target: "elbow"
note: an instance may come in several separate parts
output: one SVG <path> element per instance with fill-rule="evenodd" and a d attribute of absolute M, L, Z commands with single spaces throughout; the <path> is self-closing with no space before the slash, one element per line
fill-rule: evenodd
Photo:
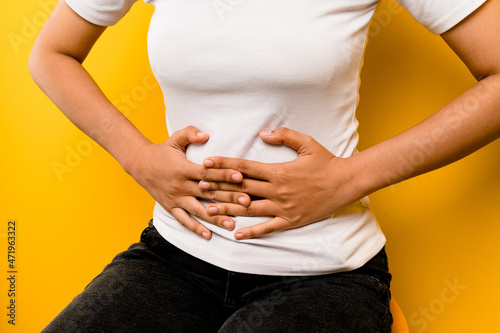
<path fill-rule="evenodd" d="M 30 53 L 28 61 L 28 69 L 31 76 L 35 83 L 40 86 L 40 82 L 49 76 L 51 76 L 56 72 L 60 71 L 61 67 L 69 59 L 77 62 L 82 65 L 83 60 L 68 54 L 59 51 L 49 46 L 38 43 L 36 41 Z"/>
<path fill-rule="evenodd" d="M 30 74 L 34 81 L 35 80 L 36 82 L 36 77 L 37 69 L 39 61 L 38 61 L 36 52 L 32 48 L 28 61 L 28 69 Z"/>
<path fill-rule="evenodd" d="M 51 49 L 40 44 L 36 41 L 30 53 L 28 61 L 28 70 L 32 78 L 37 85 L 41 88 L 47 80 L 60 65 L 60 59 L 57 58 L 57 53 L 52 51 Z"/>
<path fill-rule="evenodd" d="M 473 75 L 478 82 L 479 82 L 493 75 L 495 75 L 495 72 L 490 72 L 486 73 L 473 73 Z"/>
<path fill-rule="evenodd" d="M 35 41 L 35 44 L 32 49 L 29 56 L 28 63 L 28 69 L 31 76 L 34 81 L 38 84 L 39 79 L 41 70 L 43 66 L 42 64 L 43 62 L 44 55 L 37 43 Z"/>
<path fill-rule="evenodd" d="M 489 64 L 488 66 L 484 66 L 473 68 L 469 67 L 469 69 L 471 73 L 478 82 L 483 80 L 489 77 L 496 75 L 500 73 L 500 60 Z"/>

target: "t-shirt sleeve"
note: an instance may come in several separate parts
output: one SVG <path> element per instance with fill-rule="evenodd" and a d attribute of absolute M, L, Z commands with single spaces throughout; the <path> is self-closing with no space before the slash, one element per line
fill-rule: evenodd
<path fill-rule="evenodd" d="M 414 18 L 434 34 L 440 34 L 445 32 L 457 24 L 482 5 L 487 0 L 396 0 L 399 4 L 408 10 Z"/>
<path fill-rule="evenodd" d="M 110 26 L 116 24 L 129 10 L 137 0 L 65 0 L 68 5 L 79 15 L 86 20 L 97 25 L 106 26 Z"/>

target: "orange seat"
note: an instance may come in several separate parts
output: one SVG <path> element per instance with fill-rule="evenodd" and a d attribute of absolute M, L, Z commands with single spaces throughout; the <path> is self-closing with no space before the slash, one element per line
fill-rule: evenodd
<path fill-rule="evenodd" d="M 406 320 L 404 314 L 394 298 L 391 298 L 390 305 L 390 310 L 392 314 L 393 318 L 392 333 L 409 333 L 409 328 Z"/>

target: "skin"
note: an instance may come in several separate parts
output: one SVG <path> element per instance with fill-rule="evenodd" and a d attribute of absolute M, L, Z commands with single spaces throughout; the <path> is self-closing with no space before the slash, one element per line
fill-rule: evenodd
<path fill-rule="evenodd" d="M 238 216 L 270 215 L 275 217 L 268 221 L 254 226 L 236 230 L 235 239 L 246 239 L 260 236 L 274 232 L 302 226 L 330 216 L 346 206 L 373 192 L 385 187 L 444 166 L 464 157 L 498 138 L 500 133 L 500 1 L 490 0 L 456 26 L 441 36 L 467 66 L 479 82 L 453 101 L 417 125 L 352 157 L 338 158 L 325 149 L 311 137 L 285 128 L 281 128 L 271 132 L 260 133 L 260 138 L 269 143 L 287 145 L 297 150 L 299 157 L 290 163 L 268 164 L 245 160 L 220 157 L 210 157 L 203 162 L 207 168 L 232 168 L 253 179 L 246 178 L 239 184 L 216 183 L 207 180 L 200 182 L 200 188 L 207 190 L 239 191 L 265 198 L 246 206 L 224 203 L 209 205 L 206 210 L 210 215 L 224 214 Z"/>
<path fill-rule="evenodd" d="M 234 221 L 228 216 L 210 216 L 202 204 L 195 197 L 217 200 L 221 202 L 235 202 L 250 203 L 250 197 L 245 193 L 202 191 L 198 185 L 199 180 L 234 182 L 242 181 L 242 174 L 236 171 L 208 169 L 190 162 L 185 157 L 186 147 L 190 144 L 199 144 L 209 140 L 209 135 L 201 132 L 191 126 L 172 134 L 169 139 L 160 144 L 153 144 L 145 137 L 138 130 L 104 95 L 82 64 L 92 47 L 106 28 L 88 22 L 75 13 L 64 1 L 59 1 L 39 34 L 31 52 L 29 62 L 30 73 L 37 84 L 72 122 L 109 152 L 135 180 L 149 192 L 154 199 L 158 202 L 183 225 L 206 239 L 210 239 L 212 232 L 192 217 L 194 216 L 230 230 L 234 229 Z"/>
<path fill-rule="evenodd" d="M 188 127 L 172 134 L 169 139 L 160 144 L 150 143 L 107 99 L 82 65 L 88 53 L 105 29 L 84 20 L 70 9 L 63 1 L 59 2 L 37 38 L 30 57 L 29 68 L 34 80 L 72 122 L 109 152 L 135 180 L 184 226 L 204 238 L 210 239 L 211 231 L 195 220 L 193 216 L 233 231 L 236 223 L 228 216 L 246 216 L 269 215 L 275 217 L 268 221 L 251 227 L 236 230 L 235 239 L 245 239 L 309 224 L 330 216 L 344 207 L 381 188 L 449 164 L 469 154 L 499 137 L 500 127 L 500 0 L 490 0 L 442 37 L 465 63 L 479 82 L 455 100 L 422 122 L 402 133 L 351 157 L 337 158 L 309 136 L 285 128 L 260 133 L 261 139 L 272 144 L 285 144 L 297 150 L 299 157 L 292 162 L 272 164 L 220 157 L 207 158 L 202 167 L 185 159 L 185 152 L 187 145 L 205 143 L 210 137 L 193 127 Z M 194 197 L 213 199 L 220 203 L 204 207 Z M 250 201 L 250 195 L 260 196 L 262 200 Z"/>

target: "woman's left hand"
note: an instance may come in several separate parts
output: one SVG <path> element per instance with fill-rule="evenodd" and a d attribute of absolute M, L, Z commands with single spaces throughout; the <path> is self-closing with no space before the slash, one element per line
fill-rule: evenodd
<path fill-rule="evenodd" d="M 260 132 L 261 139 L 270 144 L 284 144 L 297 151 L 298 157 L 293 161 L 282 163 L 262 163 L 250 160 L 222 157 L 209 157 L 203 163 L 205 167 L 237 170 L 244 175 L 243 181 L 237 184 L 201 181 L 200 188 L 207 191 L 217 190 L 241 192 L 263 198 L 259 200 L 253 200 L 249 206 L 245 206 L 229 203 L 217 203 L 209 205 L 207 209 L 210 215 L 251 216 L 276 216 L 270 220 L 253 226 L 240 229 L 235 232 L 235 239 L 246 239 L 260 236 L 282 230 L 299 227 L 315 222 L 330 216 L 363 196 L 357 196 L 356 187 L 351 183 L 355 178 L 355 171 L 349 158 L 338 158 L 311 137 L 286 128 L 281 128 L 271 132 Z"/>

